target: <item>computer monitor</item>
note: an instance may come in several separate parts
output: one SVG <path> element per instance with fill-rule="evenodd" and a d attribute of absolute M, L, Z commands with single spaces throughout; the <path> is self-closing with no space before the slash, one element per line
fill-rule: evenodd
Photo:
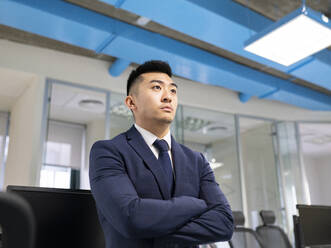
<path fill-rule="evenodd" d="M 59 189 L 34 187 L 14 186 L 8 186 L 7 191 L 17 194 L 24 198 L 31 206 L 36 220 L 36 243 L 35 248 L 71 248 L 75 247 L 84 248 L 105 248 L 104 234 L 99 223 L 94 200 L 90 191 L 86 190 L 81 190 Z"/>
<path fill-rule="evenodd" d="M 307 205 L 296 205 L 299 212 L 299 219 L 302 237 L 304 246 L 312 246 L 312 247 L 316 246 L 329 245 L 331 246 L 331 206 Z"/>

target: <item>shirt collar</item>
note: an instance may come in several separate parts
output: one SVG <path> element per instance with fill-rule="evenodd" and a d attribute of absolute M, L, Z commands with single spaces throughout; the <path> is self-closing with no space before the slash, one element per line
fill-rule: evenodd
<path fill-rule="evenodd" d="M 147 144 L 148 146 L 152 146 L 156 139 L 158 139 L 158 137 L 152 133 L 145 129 L 141 127 L 135 123 L 134 125 L 135 127 L 142 136 Z M 171 136 L 170 129 L 169 131 L 163 138 L 167 143 L 169 147 L 170 150 L 171 148 Z"/>

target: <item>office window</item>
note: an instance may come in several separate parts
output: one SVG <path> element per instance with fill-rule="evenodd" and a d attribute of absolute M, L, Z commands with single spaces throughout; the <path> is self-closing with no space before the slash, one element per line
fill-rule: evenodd
<path fill-rule="evenodd" d="M 52 166 L 44 165 L 41 171 L 40 184 L 41 187 L 62 188 L 70 188 L 70 184 L 71 168 L 69 168 L 53 165 L 55 166 Z"/>
<path fill-rule="evenodd" d="M 70 184 L 71 170 L 74 169 L 79 171 L 82 165 L 82 160 L 84 144 L 85 126 L 80 124 L 67 123 L 62 121 L 49 120 L 47 141 L 46 144 L 46 155 L 41 173 L 40 186 L 45 187 L 70 188 Z"/>

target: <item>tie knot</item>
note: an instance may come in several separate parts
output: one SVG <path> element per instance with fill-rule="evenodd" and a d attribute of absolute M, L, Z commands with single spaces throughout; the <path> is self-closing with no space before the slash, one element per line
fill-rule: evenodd
<path fill-rule="evenodd" d="M 167 152 L 169 149 L 169 147 L 166 141 L 162 139 L 160 140 L 157 139 L 153 144 L 159 151 L 160 152 Z"/>

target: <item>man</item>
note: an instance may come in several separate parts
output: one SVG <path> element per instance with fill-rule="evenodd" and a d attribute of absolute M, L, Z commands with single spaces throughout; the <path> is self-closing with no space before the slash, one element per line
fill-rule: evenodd
<path fill-rule="evenodd" d="M 90 179 L 91 189 L 96 202 L 99 217 L 105 236 L 107 248 L 195 247 L 199 244 L 229 240 L 233 232 L 233 221 L 231 209 L 224 195 L 215 181 L 213 172 L 203 155 L 177 143 L 170 133 L 170 125 L 175 116 L 177 105 L 177 85 L 173 82 L 171 70 L 167 63 L 160 61 L 148 61 L 130 73 L 127 85 L 127 95 L 125 102 L 134 115 L 135 125 L 130 129 L 111 140 L 98 141 L 93 145 L 90 155 Z"/>

